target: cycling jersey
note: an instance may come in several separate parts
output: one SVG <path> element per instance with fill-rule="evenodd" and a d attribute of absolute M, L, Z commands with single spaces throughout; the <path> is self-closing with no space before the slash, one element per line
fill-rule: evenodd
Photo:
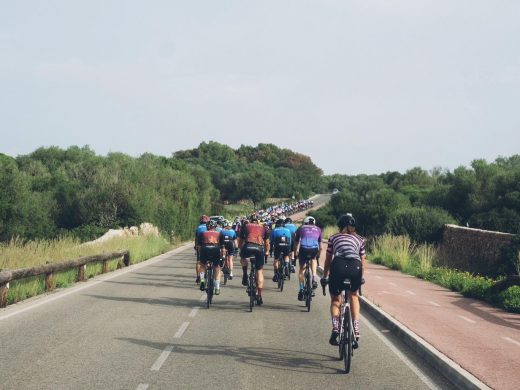
<path fill-rule="evenodd" d="M 365 241 L 361 237 L 356 234 L 346 234 L 338 233 L 331 236 L 328 241 L 327 254 L 332 255 L 335 257 L 342 258 L 355 259 L 361 261 L 361 257 L 366 254 L 365 247 Z"/>
<path fill-rule="evenodd" d="M 300 241 L 300 248 L 319 248 L 322 239 L 321 234 L 321 229 L 314 225 L 303 225 L 297 230 L 296 235 L 296 242 Z"/>
<path fill-rule="evenodd" d="M 291 233 L 291 235 L 293 239 L 291 243 L 291 251 L 293 251 L 294 250 L 295 240 L 294 240 L 297 229 L 296 225 L 295 225 L 292 223 L 287 223 L 286 225 L 285 223 L 285 228 L 287 228 Z"/>
<path fill-rule="evenodd" d="M 198 245 L 201 245 L 201 240 L 200 242 L 201 235 L 202 233 L 207 231 L 207 227 L 206 224 L 201 224 L 196 228 L 195 233 L 196 240 Z"/>
<path fill-rule="evenodd" d="M 269 236 L 266 228 L 258 224 L 254 223 L 249 223 L 241 229 L 241 237 L 246 243 L 250 243 L 260 245 L 264 245 L 264 240 L 268 240 Z"/>
<path fill-rule="evenodd" d="M 215 245 L 215 246 L 219 244 L 219 240 L 220 234 L 217 232 L 213 230 L 208 230 L 210 231 L 203 232 L 201 235 L 201 242 L 203 246 L 211 245 Z"/>
<path fill-rule="evenodd" d="M 271 232 L 270 236 L 270 240 L 272 244 L 278 245 L 280 244 L 291 245 L 292 237 L 291 233 L 287 228 L 281 227 L 277 227 Z"/>

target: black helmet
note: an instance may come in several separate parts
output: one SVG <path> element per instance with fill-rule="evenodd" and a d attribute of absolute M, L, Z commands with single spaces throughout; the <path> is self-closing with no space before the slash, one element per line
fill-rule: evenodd
<path fill-rule="evenodd" d="M 337 225 L 340 230 L 343 230 L 346 226 L 350 226 L 354 227 L 356 226 L 356 222 L 354 218 L 351 214 L 343 214 L 338 220 Z"/>
<path fill-rule="evenodd" d="M 292 223 L 292 219 L 290 217 L 286 217 L 288 218 L 285 218 L 284 223 L 288 224 L 286 223 Z"/>
<path fill-rule="evenodd" d="M 285 223 L 283 219 L 278 219 L 275 224 L 276 227 L 283 227 Z"/>
<path fill-rule="evenodd" d="M 210 228 L 216 228 L 217 226 L 217 222 L 215 220 L 211 220 L 207 223 L 207 227 Z"/>

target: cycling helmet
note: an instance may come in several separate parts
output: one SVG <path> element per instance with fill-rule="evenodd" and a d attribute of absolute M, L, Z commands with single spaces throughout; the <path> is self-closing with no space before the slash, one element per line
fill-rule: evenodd
<path fill-rule="evenodd" d="M 233 224 L 228 220 L 224 220 L 223 222 L 223 226 L 226 227 L 230 226 Z"/>
<path fill-rule="evenodd" d="M 311 216 L 306 216 L 304 220 L 304 224 L 312 224 L 314 225 L 316 221 L 315 222 L 315 218 Z"/>
<path fill-rule="evenodd" d="M 250 222 L 254 223 L 258 223 L 258 217 L 254 215 L 252 215 L 249 220 Z"/>
<path fill-rule="evenodd" d="M 350 215 L 349 213 L 341 216 L 338 220 L 337 225 L 340 230 L 343 230 L 346 226 L 350 226 L 354 227 L 356 226 L 356 222 L 354 218 L 351 213 Z"/>
<path fill-rule="evenodd" d="M 275 226 L 278 227 L 283 227 L 285 223 L 283 219 L 278 219 L 276 222 Z"/>
<path fill-rule="evenodd" d="M 292 223 L 292 219 L 290 217 L 286 217 L 288 218 L 285 218 L 284 222 L 286 223 L 284 224 L 291 223 Z"/>
<path fill-rule="evenodd" d="M 205 223 L 206 225 L 209 221 L 210 220 L 208 216 L 206 215 L 202 215 L 200 218 L 200 223 Z"/>
<path fill-rule="evenodd" d="M 209 220 L 211 221 L 207 222 L 207 227 L 210 228 L 216 228 L 217 226 L 217 222 L 214 220 Z"/>

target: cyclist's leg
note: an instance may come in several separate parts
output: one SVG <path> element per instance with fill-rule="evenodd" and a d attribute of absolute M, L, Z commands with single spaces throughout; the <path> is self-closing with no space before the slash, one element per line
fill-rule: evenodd
<path fill-rule="evenodd" d="M 272 277 L 273 282 L 277 282 L 278 280 L 278 270 L 281 265 L 279 260 L 280 254 L 280 250 L 278 246 L 276 244 L 274 247 L 273 272 L 274 271 L 273 279 Z"/>
<path fill-rule="evenodd" d="M 240 255 L 241 260 L 240 260 L 243 272 L 242 280 L 242 284 L 243 286 L 247 286 L 248 282 L 248 277 L 247 275 L 248 267 L 247 248 L 247 244 L 244 244 L 244 245 L 241 250 Z"/>
<path fill-rule="evenodd" d="M 234 277 L 233 276 L 233 255 L 229 255 L 228 253 L 227 258 L 227 266 L 229 270 L 230 274 L 230 278 Z"/>
<path fill-rule="evenodd" d="M 258 249 L 255 253 L 255 265 L 257 270 L 257 274 L 258 294 L 259 298 L 258 301 L 260 304 L 263 303 L 262 298 L 263 283 L 264 281 L 263 272 L 264 260 L 265 262 L 264 256 L 264 252 L 263 247 L 258 247 Z"/>

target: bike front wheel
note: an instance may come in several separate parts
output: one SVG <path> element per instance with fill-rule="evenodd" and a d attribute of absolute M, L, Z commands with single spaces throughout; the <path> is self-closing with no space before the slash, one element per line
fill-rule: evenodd
<path fill-rule="evenodd" d="M 350 371 L 353 352 L 353 334 L 352 319 L 351 312 L 348 306 L 345 311 L 344 318 L 344 329 L 343 333 L 345 341 L 343 351 L 343 356 L 345 373 L 348 374 Z"/>

